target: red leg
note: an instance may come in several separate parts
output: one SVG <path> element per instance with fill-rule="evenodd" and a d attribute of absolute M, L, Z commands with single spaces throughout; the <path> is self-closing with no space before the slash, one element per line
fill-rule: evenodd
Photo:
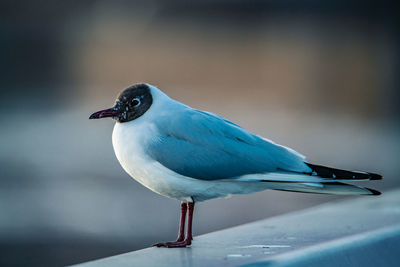
<path fill-rule="evenodd" d="M 194 205 L 196 203 L 192 202 L 187 204 L 189 213 L 188 214 L 188 224 L 186 238 L 190 242 L 189 245 L 191 244 L 191 240 L 193 240 L 192 231 L 192 223 L 193 219 Z"/>
<path fill-rule="evenodd" d="M 184 229 L 185 231 L 185 224 L 187 209 L 187 203 L 183 202 L 181 202 L 181 212 L 179 228 L 178 236 L 176 241 L 179 242 L 184 240 L 185 238 Z"/>
<path fill-rule="evenodd" d="M 194 206 L 194 202 L 190 203 L 182 203 L 181 206 L 181 216 L 179 230 L 178 239 L 174 242 L 157 243 L 153 246 L 170 248 L 185 247 L 191 244 L 192 239 L 193 241 L 192 230 L 192 225 Z M 188 216 L 188 225 L 187 229 L 186 238 L 184 238 L 184 231 L 185 219 L 187 210 L 189 211 Z"/>

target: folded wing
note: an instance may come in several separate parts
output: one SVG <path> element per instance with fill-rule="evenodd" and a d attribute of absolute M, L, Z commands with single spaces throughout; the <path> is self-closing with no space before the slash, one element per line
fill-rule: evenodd
<path fill-rule="evenodd" d="M 211 113 L 195 110 L 188 107 L 179 113 L 175 112 L 173 118 L 160 116 L 157 125 L 160 137 L 148 144 L 147 151 L 152 158 L 168 168 L 179 174 L 197 179 L 207 180 L 226 179 L 237 179 L 245 175 L 280 172 L 300 173 L 311 172 L 311 168 L 306 165 L 304 156 L 290 149 L 250 133 L 239 126 L 223 118 Z"/>

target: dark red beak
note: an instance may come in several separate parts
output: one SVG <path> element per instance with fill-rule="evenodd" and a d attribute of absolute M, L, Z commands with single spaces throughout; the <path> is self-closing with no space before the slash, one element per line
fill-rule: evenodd
<path fill-rule="evenodd" d="M 101 110 L 90 115 L 89 119 L 99 119 L 109 117 L 114 117 L 120 115 L 120 111 L 115 108 L 108 108 L 110 109 Z"/>

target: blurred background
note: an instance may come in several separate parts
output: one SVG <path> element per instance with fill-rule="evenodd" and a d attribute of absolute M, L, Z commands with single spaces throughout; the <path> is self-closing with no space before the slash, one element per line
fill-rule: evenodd
<path fill-rule="evenodd" d="M 155 242 L 174 239 L 177 232 L 180 202 L 159 196 L 143 187 L 128 176 L 115 158 L 111 142 L 113 120 L 88 121 L 91 112 L 112 106 L 117 93 L 134 83 L 147 82 L 156 85 L 170 96 L 195 108 L 207 110 L 221 115 L 255 133 L 290 147 L 306 155 L 311 162 L 355 170 L 365 170 L 384 174 L 385 180 L 367 184 L 383 192 L 400 186 L 398 174 L 400 170 L 399 18 L 394 1 L 278 1 L 94 1 L 14 1 L 0 0 L 0 81 L 1 87 L 0 130 L 0 266 L 63 266 L 148 247 Z M 195 212 L 194 231 L 197 235 L 339 199 L 344 197 L 265 191 L 255 194 L 199 203 Z"/>

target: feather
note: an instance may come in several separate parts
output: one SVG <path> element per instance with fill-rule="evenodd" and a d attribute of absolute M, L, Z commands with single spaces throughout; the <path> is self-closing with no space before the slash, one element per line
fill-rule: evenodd
<path fill-rule="evenodd" d="M 271 188 L 272 189 L 282 191 L 300 192 L 307 193 L 327 194 L 342 195 L 380 195 L 381 193 L 373 189 L 361 187 L 349 184 L 337 182 L 329 183 L 280 183 L 275 182 Z"/>

